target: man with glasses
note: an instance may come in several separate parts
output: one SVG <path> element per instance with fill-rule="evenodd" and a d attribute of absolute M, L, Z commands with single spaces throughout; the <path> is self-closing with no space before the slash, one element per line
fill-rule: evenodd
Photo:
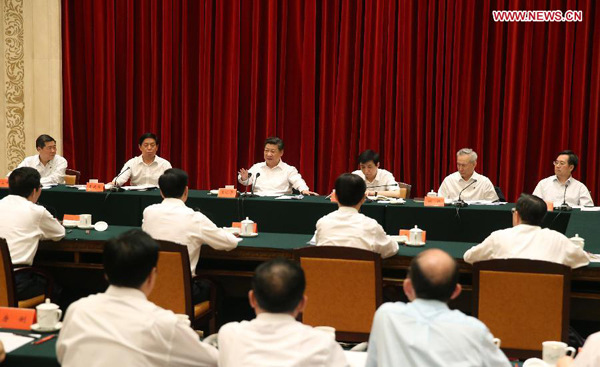
<path fill-rule="evenodd" d="M 160 157 L 156 154 L 158 150 L 159 143 L 156 135 L 152 133 L 144 133 L 139 140 L 139 147 L 141 155 L 133 158 L 126 162 L 119 174 L 112 182 L 117 186 L 123 186 L 128 180 L 133 185 L 150 185 L 158 187 L 158 179 L 167 169 L 172 168 L 170 162 Z"/>
<path fill-rule="evenodd" d="M 439 189 L 438 195 L 446 199 L 455 200 L 461 199 L 465 201 L 477 200 L 498 201 L 499 198 L 491 181 L 486 177 L 475 172 L 475 168 L 477 164 L 477 154 L 471 148 L 462 148 L 457 153 L 457 167 L 458 171 L 447 176 L 442 183 Z"/>
<path fill-rule="evenodd" d="M 558 157 L 553 161 L 555 174 L 540 181 L 534 190 L 533 194 L 547 201 L 551 201 L 556 206 L 566 203 L 571 206 L 593 206 L 594 204 L 589 191 L 585 185 L 581 182 L 572 177 L 572 173 L 576 168 L 578 164 L 578 156 L 570 150 L 565 150 L 558 153 Z"/>
<path fill-rule="evenodd" d="M 40 173 L 42 185 L 60 184 L 64 182 L 64 178 L 67 165 L 67 160 L 61 156 L 57 154 L 56 140 L 49 135 L 43 134 L 36 139 L 36 149 L 39 154 L 27 157 L 19 164 L 17 168 L 26 167 L 30 167 L 35 169 Z"/>

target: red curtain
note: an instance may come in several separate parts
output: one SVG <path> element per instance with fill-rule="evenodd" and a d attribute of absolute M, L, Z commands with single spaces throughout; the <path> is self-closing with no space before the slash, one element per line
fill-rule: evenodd
<path fill-rule="evenodd" d="M 337 175 L 357 168 L 356 156 L 367 147 L 381 152 L 383 167 L 393 172 L 398 180 L 411 183 L 416 196 L 437 188 L 445 176 L 455 170 L 455 151 L 470 146 L 479 153 L 477 171 L 488 176 L 513 202 L 521 191 L 532 192 L 538 180 L 553 173 L 552 161 L 560 149 L 573 149 L 581 158 L 574 176 L 586 183 L 596 201 L 600 203 L 600 131 L 600 7 L 593 0 L 541 1 L 466 1 L 226 0 L 62 0 L 64 112 L 64 153 L 71 166 L 82 171 L 83 176 L 109 180 L 127 159 L 138 154 L 137 137 L 148 130 L 160 135 L 160 155 L 189 172 L 193 188 L 208 189 L 234 183 L 237 170 L 262 159 L 262 143 L 267 136 L 277 135 L 286 141 L 284 160 L 298 168 L 310 186 L 323 194 L 329 192 Z M 492 18 L 492 10 L 582 10 L 583 22 L 495 23 Z"/>

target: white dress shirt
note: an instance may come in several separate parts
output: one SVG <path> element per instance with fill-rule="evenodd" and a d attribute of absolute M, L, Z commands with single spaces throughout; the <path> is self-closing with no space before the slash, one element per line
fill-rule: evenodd
<path fill-rule="evenodd" d="M 368 191 L 373 187 L 372 191 L 398 191 L 399 187 L 392 173 L 384 169 L 377 168 L 377 173 L 373 181 L 369 182 L 366 177 L 361 170 L 357 170 L 351 173 L 357 175 L 361 177 L 365 181 Z"/>
<path fill-rule="evenodd" d="M 460 192 L 475 180 L 477 180 L 477 182 L 468 187 L 461 195 L 461 199 L 465 201 L 481 200 L 494 201 L 499 199 L 494 187 L 489 178 L 474 172 L 469 180 L 465 181 L 458 171 L 447 176 L 443 181 L 437 195 L 446 199 L 457 200 Z"/>
<path fill-rule="evenodd" d="M 566 196 L 566 203 L 572 206 L 593 206 L 594 204 L 589 191 L 585 185 L 571 176 L 564 185 L 560 183 L 556 175 L 541 180 L 536 186 L 533 195 L 540 197 L 544 200 L 553 202 L 554 206 L 560 206 L 565 198 Z M 569 184 L 568 185 L 565 192 L 565 184 Z"/>
<path fill-rule="evenodd" d="M 7 242 L 13 264 L 32 265 L 34 257 L 38 247 L 38 243 L 40 239 L 47 239 L 57 241 L 65 236 L 65 229 L 43 206 L 35 204 L 20 196 L 16 195 L 9 195 L 0 200 L 0 237 L 5 238 Z"/>
<path fill-rule="evenodd" d="M 158 187 L 158 179 L 167 169 L 172 168 L 170 162 L 156 155 L 154 161 L 147 165 L 143 160 L 141 155 L 131 159 L 125 163 L 121 171 L 122 175 L 115 177 L 112 182 L 116 182 L 117 186 L 123 186 L 129 179 L 132 185 L 153 185 Z M 129 166 L 130 170 L 126 170 Z"/>
<path fill-rule="evenodd" d="M 469 249 L 464 255 L 464 261 L 471 264 L 480 261 L 495 259 L 505 259 L 516 258 L 547 261 L 561 264 L 576 268 L 588 265 L 589 259 L 585 251 L 573 243 L 564 235 L 551 229 L 525 224 L 521 224 L 514 227 L 495 231 L 480 244 Z"/>
<path fill-rule="evenodd" d="M 221 328 L 218 334 L 219 356 L 219 367 L 239 366 L 250 367 L 326 367 L 346 366 L 347 362 L 342 349 L 329 334 L 298 322 L 289 314 L 260 313 L 254 320 L 228 323 Z"/>
<path fill-rule="evenodd" d="M 59 184 L 63 184 L 65 173 L 67 166 L 67 160 L 60 155 L 56 154 L 52 160 L 51 160 L 45 165 L 41 162 L 38 155 L 31 156 L 27 157 L 19 164 L 17 168 L 26 167 L 30 167 L 36 169 L 40 173 L 42 185 Z"/>
<path fill-rule="evenodd" d="M 150 367 L 157 366 L 217 366 L 218 358 L 218 351 L 210 345 L 200 342 L 197 334 L 171 311 L 162 309 L 146 299 L 145 294 L 138 289 L 122 287 L 110 286 L 105 292 L 83 298 L 69 305 L 56 346 L 57 359 L 63 367 L 130 366 Z"/>
<path fill-rule="evenodd" d="M 240 175 L 238 175 L 238 180 L 241 184 L 246 186 L 254 184 L 254 193 L 263 196 L 277 196 L 291 193 L 293 188 L 301 192 L 305 190 L 309 190 L 309 188 L 296 168 L 287 164 L 280 160 L 278 164 L 273 168 L 269 168 L 265 162 L 257 163 L 252 166 L 248 171 L 252 174 L 246 181 L 242 180 Z M 257 173 L 260 173 L 260 177 L 256 179 Z"/>
<path fill-rule="evenodd" d="M 215 225 L 212 221 L 202 214 L 186 206 L 182 200 L 175 198 L 165 198 L 162 203 L 148 206 L 143 213 L 143 220 L 142 229 L 155 239 L 169 241 L 188 246 L 192 275 L 195 275 L 195 270 L 200 256 L 200 252 L 202 244 L 206 244 L 217 250 L 230 250 L 236 247 L 242 239 L 238 238 Z"/>
<path fill-rule="evenodd" d="M 505 355 L 493 342 L 493 336 L 482 322 L 457 310 L 450 310 L 445 303 L 434 300 L 417 299 L 409 303 L 385 303 L 376 312 L 369 340 L 367 362 L 368 367 L 380 366 L 387 367 L 397 366 L 432 367 L 452 366 L 471 367 L 490 367 L 511 366 Z"/>
<path fill-rule="evenodd" d="M 577 355 L 571 367 L 596 367 L 600 366 L 600 332 L 596 332 L 587 338 L 583 347 L 581 351 Z"/>
<path fill-rule="evenodd" d="M 337 246 L 358 248 L 367 250 L 378 253 L 384 258 L 396 255 L 398 251 L 398 244 L 387 235 L 382 227 L 377 221 L 358 212 L 355 208 L 340 206 L 338 210 L 328 214 L 317 221 L 316 226 L 316 231 L 312 242 L 319 246 Z"/>

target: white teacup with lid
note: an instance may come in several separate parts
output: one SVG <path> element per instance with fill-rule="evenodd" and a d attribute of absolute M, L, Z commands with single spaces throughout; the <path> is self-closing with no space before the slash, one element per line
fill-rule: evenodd
<path fill-rule="evenodd" d="M 254 232 L 254 222 L 247 217 L 246 218 L 246 219 L 241 221 L 241 230 L 240 234 L 244 236 L 249 236 L 253 234 Z"/>
<path fill-rule="evenodd" d="M 570 238 L 570 241 L 575 244 L 577 245 L 583 249 L 585 244 L 585 242 L 584 238 L 578 236 L 580 235 L 576 234 L 575 236 Z"/>
<path fill-rule="evenodd" d="M 431 191 L 427 193 L 427 197 L 436 197 L 438 196 L 437 192 L 436 192 L 433 190 L 431 190 Z"/>
<path fill-rule="evenodd" d="M 410 230 L 409 233 L 409 239 L 408 244 L 418 245 L 423 243 L 423 230 L 419 229 L 417 225 L 415 225 L 415 227 Z"/>
<path fill-rule="evenodd" d="M 58 305 L 51 302 L 49 298 L 47 298 L 44 303 L 39 304 L 36 308 L 37 316 L 37 323 L 40 329 L 44 329 L 48 330 L 55 329 L 59 321 L 62 316 L 62 310 L 60 310 Z"/>

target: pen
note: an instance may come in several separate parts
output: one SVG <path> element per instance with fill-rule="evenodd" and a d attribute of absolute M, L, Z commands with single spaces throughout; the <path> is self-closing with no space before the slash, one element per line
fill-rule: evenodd
<path fill-rule="evenodd" d="M 33 343 L 34 345 L 38 345 L 46 342 L 54 338 L 58 334 L 52 334 L 34 342 Z"/>

